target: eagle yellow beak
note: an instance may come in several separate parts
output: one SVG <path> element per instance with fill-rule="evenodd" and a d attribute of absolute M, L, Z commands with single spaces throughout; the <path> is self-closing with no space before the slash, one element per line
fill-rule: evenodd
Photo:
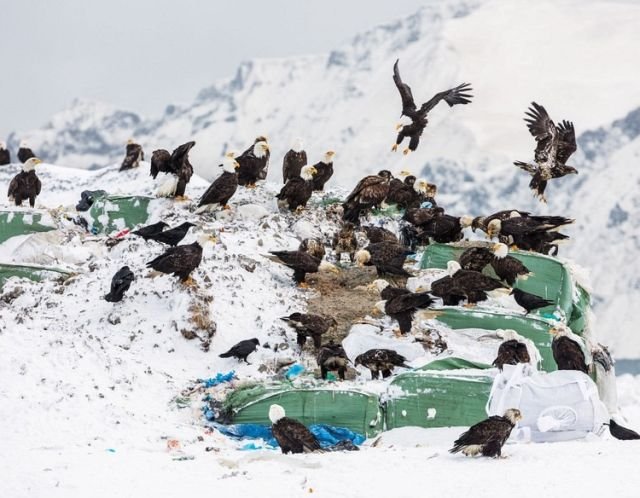
<path fill-rule="evenodd" d="M 236 170 L 239 169 L 240 165 L 237 161 L 234 161 L 234 167 Z"/>
<path fill-rule="evenodd" d="M 39 164 L 43 162 L 40 159 L 36 158 L 35 158 L 34 162 L 35 164 Z"/>

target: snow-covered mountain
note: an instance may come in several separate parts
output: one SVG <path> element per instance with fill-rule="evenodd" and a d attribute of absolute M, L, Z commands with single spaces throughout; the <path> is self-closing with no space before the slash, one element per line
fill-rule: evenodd
<path fill-rule="evenodd" d="M 349 188 L 363 175 L 383 168 L 411 170 L 439 184 L 441 203 L 454 212 L 480 214 L 510 206 L 573 216 L 579 221 L 569 232 L 574 241 L 562 252 L 592 270 L 596 308 L 606 340 L 615 347 L 619 356 L 640 355 L 640 342 L 634 339 L 628 309 L 640 303 L 640 284 L 632 266 L 638 250 L 637 156 L 639 152 L 640 90 L 635 73 L 640 37 L 640 6 L 629 1 L 551 1 L 454 0 L 429 3 L 414 15 L 364 32 L 327 54 L 242 62 L 234 75 L 202 90 L 191 104 L 169 105 L 160 117 L 148 118 L 104 104 L 78 100 L 40 129 L 13 134 L 8 141 L 13 145 L 24 138 L 49 162 L 81 168 L 94 168 L 116 162 L 122 155 L 126 138 L 135 137 L 149 152 L 158 147 L 171 148 L 192 138 L 197 141 L 191 159 L 201 176 L 212 178 L 222 153 L 228 149 L 244 149 L 259 133 L 268 135 L 272 146 L 271 181 L 280 179 L 280 160 L 294 136 L 304 136 L 311 160 L 316 160 L 329 148 L 337 151 L 335 184 Z M 531 158 L 533 142 L 521 120 L 531 99 L 544 104 L 553 118 L 574 120 L 581 145 L 573 160 L 581 174 L 549 185 L 549 207 L 535 203 L 527 190 L 528 177 L 511 165 L 512 160 Z M 420 149 L 407 157 L 390 152 L 401 103 L 391 79 L 392 64 L 398 57 L 403 78 L 412 86 L 416 100 L 427 100 L 433 93 L 466 81 L 473 83 L 475 98 L 471 105 L 449 108 L 443 104 L 434 109 Z"/>

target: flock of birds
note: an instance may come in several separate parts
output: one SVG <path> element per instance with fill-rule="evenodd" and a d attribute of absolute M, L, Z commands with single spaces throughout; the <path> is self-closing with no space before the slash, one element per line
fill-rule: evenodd
<path fill-rule="evenodd" d="M 399 324 L 398 334 L 410 333 L 415 311 L 432 306 L 438 298 L 445 305 L 473 306 L 495 294 L 510 294 L 527 313 L 555 303 L 513 287 L 517 280 L 527 278 L 532 272 L 518 259 L 508 253 L 516 249 L 556 255 L 560 242 L 569 238 L 558 230 L 575 221 L 561 216 L 537 216 L 521 210 L 509 209 L 486 216 L 451 215 L 436 203 L 437 186 L 403 171 L 396 177 L 386 169 L 376 174 L 362 178 L 338 209 L 342 221 L 330 244 L 338 263 L 346 253 L 352 264 L 375 267 L 378 276 L 387 278 L 393 282 L 378 280 L 382 310 Z M 543 202 L 548 180 L 578 172 L 565 163 L 576 149 L 574 126 L 566 120 L 556 125 L 542 106 L 534 102 L 526 115 L 527 126 L 536 141 L 534 163 L 513 163 L 532 175 L 530 187 Z M 270 154 L 268 139 L 260 135 L 241 155 L 227 153 L 220 166 L 222 171 L 197 202 L 195 213 L 231 208 L 229 203 L 239 187 L 252 189 L 267 176 Z M 334 151 L 328 150 L 319 162 L 310 165 L 301 140 L 297 139 L 283 159 L 282 177 L 284 185 L 276 196 L 279 208 L 295 212 L 303 211 L 315 191 L 322 191 L 333 174 Z M 187 285 L 192 282 L 190 276 L 202 261 L 203 245 L 216 239 L 205 232 L 192 244 L 179 245 L 194 224 L 186 222 L 172 228 L 161 221 L 132 231 L 134 235 L 169 246 L 163 254 L 148 262 L 147 266 L 159 272 L 174 275 Z M 457 260 L 448 263 L 446 276 L 433 282 L 429 289 L 417 289 L 415 293 L 397 284 L 396 279 L 412 276 L 404 267 L 407 257 L 431 242 L 454 243 L 462 240 L 467 228 L 483 231 L 492 242 L 488 246 L 468 247 Z M 416 150 L 428 121 L 427 114 L 443 99 L 450 107 L 471 102 L 471 85 L 463 84 L 437 94 L 418 108 L 408 85 L 401 80 L 397 61 L 393 69 L 393 79 L 401 96 L 402 112 L 412 122 L 399 125 L 393 152 L 408 137 L 409 143 L 403 154 Z M 281 319 L 295 330 L 300 348 L 311 338 L 323 380 L 333 371 L 343 380 L 350 361 L 341 345 L 332 340 L 323 344 L 322 336 L 336 326 L 335 318 L 297 312 Z M 501 416 L 493 416 L 473 426 L 456 441 L 451 451 L 471 455 L 500 456 L 502 447 L 521 415 L 517 409 L 509 409 Z M 163 174 L 157 195 L 182 199 L 193 172 L 188 153 L 196 144 L 191 140 L 171 152 L 162 149 L 152 152 L 149 173 L 154 179 Z M 293 280 L 301 287 L 307 287 L 306 275 L 319 272 L 340 272 L 340 267 L 325 260 L 326 248 L 323 240 L 306 238 L 296 250 L 272 251 L 266 257 L 293 270 Z M 273 404 L 269 413 L 274 434 L 284 453 L 320 451 L 319 443 L 303 424 L 286 416 L 282 407 Z M 41 161 L 23 142 L 17 156 L 24 166 L 10 183 L 8 194 L 18 207 L 26 199 L 33 208 L 42 185 L 34 170 Z M 583 341 L 563 325 L 553 329 L 553 353 L 558 369 L 589 371 L 583 350 Z M 390 376 L 395 367 L 407 368 L 406 358 L 391 349 L 375 348 L 360 354 L 354 362 L 370 370 L 372 379 Z M 494 365 L 501 369 L 506 364 L 529 363 L 532 355 L 524 339 L 514 332 L 500 346 Z M 379 226 L 362 223 L 373 210 L 394 204 L 403 211 L 399 235 Z M 118 302 L 136 277 L 126 265 L 114 275 L 106 301 Z M 256 338 L 242 341 L 220 356 L 246 361 L 259 345 Z M 144 158 L 143 146 L 129 140 L 120 171 L 136 168 Z M 78 209 L 88 209 L 92 201 L 91 192 L 83 192 Z M 0 142 L 0 165 L 10 163 L 9 150 Z M 365 234 L 369 244 L 365 247 L 359 247 L 357 233 Z M 492 268 L 497 278 L 481 273 L 487 265 Z M 635 432 L 629 431 L 621 438 L 640 438 Z"/>

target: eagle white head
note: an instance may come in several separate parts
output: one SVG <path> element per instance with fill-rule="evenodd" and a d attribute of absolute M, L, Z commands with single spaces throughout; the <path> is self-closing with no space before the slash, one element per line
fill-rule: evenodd
<path fill-rule="evenodd" d="M 490 239 L 500 234 L 501 230 L 501 222 L 499 219 L 495 219 L 491 221 L 490 221 L 487 226 L 487 235 Z"/>
<path fill-rule="evenodd" d="M 269 151 L 269 146 L 266 141 L 259 141 L 255 143 L 253 148 L 253 152 L 256 157 L 261 158 L 265 156 Z"/>
<path fill-rule="evenodd" d="M 418 179 L 414 184 L 413 189 L 417 192 L 426 195 L 428 192 L 429 183 L 424 179 Z"/>
<path fill-rule="evenodd" d="M 273 425 L 286 416 L 285 409 L 280 405 L 276 404 L 272 404 L 269 409 L 269 418 Z"/>
<path fill-rule="evenodd" d="M 340 273 L 340 272 L 339 268 L 335 265 L 327 261 L 323 260 L 322 260 L 318 266 L 318 270 L 321 272 L 331 272 L 336 274 Z"/>
<path fill-rule="evenodd" d="M 239 168 L 239 164 L 235 158 L 235 152 L 227 152 L 223 158 L 222 167 L 224 171 L 232 173 Z"/>
<path fill-rule="evenodd" d="M 2 141 L 0 141 L 0 150 L 2 150 L 6 149 L 6 143 Z"/>
<path fill-rule="evenodd" d="M 301 168 L 300 176 L 303 180 L 307 181 L 311 181 L 316 174 L 317 174 L 317 169 L 313 166 L 307 165 Z"/>
<path fill-rule="evenodd" d="M 335 152 L 331 150 L 330 150 L 326 152 L 323 157 L 323 161 L 325 164 L 329 164 L 333 162 L 333 159 L 335 155 Z"/>
<path fill-rule="evenodd" d="M 22 170 L 25 172 L 29 172 L 35 170 L 35 167 L 42 162 L 41 160 L 35 157 L 28 159 L 22 166 Z"/>
<path fill-rule="evenodd" d="M 390 285 L 389 282 L 383 279 L 375 279 L 373 283 L 376 288 L 378 292 L 381 292 Z"/>
<path fill-rule="evenodd" d="M 357 251 L 355 255 L 355 260 L 358 265 L 359 266 L 363 266 L 370 261 L 371 257 L 371 254 L 366 249 L 362 249 L 358 251 Z"/>
<path fill-rule="evenodd" d="M 19 145 L 19 148 L 24 149 L 25 149 L 29 148 L 29 144 L 26 140 L 22 140 Z"/>
<path fill-rule="evenodd" d="M 506 418 L 514 425 L 523 418 L 521 413 L 520 410 L 511 408 L 505 411 L 504 416 L 504 418 Z"/>
<path fill-rule="evenodd" d="M 467 228 L 472 226 L 473 221 L 473 217 L 469 215 L 464 215 L 460 217 L 460 226 L 463 228 Z"/>
<path fill-rule="evenodd" d="M 493 245 L 491 250 L 495 257 L 499 259 L 501 259 L 507 256 L 509 250 L 507 245 L 502 243 L 497 243 Z"/>
<path fill-rule="evenodd" d="M 460 270 L 461 268 L 460 264 L 456 261 L 452 260 L 447 263 L 447 271 L 450 277 L 451 276 L 452 276 Z"/>
<path fill-rule="evenodd" d="M 304 149 L 304 144 L 302 138 L 298 137 L 296 137 L 291 147 L 291 149 L 295 152 L 302 152 Z"/>
<path fill-rule="evenodd" d="M 397 176 L 404 179 L 405 178 L 412 175 L 412 174 L 410 171 L 406 170 L 401 170 L 398 174 Z"/>
<path fill-rule="evenodd" d="M 127 141 L 127 145 L 131 145 L 137 143 L 133 140 L 135 139 L 129 138 Z"/>

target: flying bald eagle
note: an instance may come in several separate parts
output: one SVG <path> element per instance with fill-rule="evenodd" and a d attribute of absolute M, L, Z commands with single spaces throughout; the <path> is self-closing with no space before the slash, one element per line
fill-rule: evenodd
<path fill-rule="evenodd" d="M 413 315 L 418 309 L 427 308 L 433 303 L 432 297 L 426 292 L 418 292 L 414 293 L 404 288 L 399 288 L 388 285 L 381 292 L 381 297 L 385 302 L 384 310 L 386 314 L 397 321 L 402 335 L 411 332 Z"/>
<path fill-rule="evenodd" d="M 530 132 L 537 142 L 535 153 L 535 164 L 517 161 L 513 164 L 527 172 L 533 176 L 529 185 L 535 196 L 546 203 L 544 193 L 548 181 L 554 178 L 560 178 L 569 174 L 575 174 L 579 172 L 573 167 L 567 166 L 566 162 L 577 149 L 573 123 L 565 120 L 558 125 L 554 124 L 544 107 L 533 101 L 526 114 L 525 121 Z"/>
<path fill-rule="evenodd" d="M 41 193 L 41 182 L 35 172 L 35 167 L 42 162 L 40 159 L 33 157 L 26 160 L 22 166 L 22 171 L 15 175 L 9 184 L 8 193 L 9 200 L 14 202 L 16 206 L 21 206 L 23 201 L 29 200 L 30 207 L 34 208 L 36 197 Z"/>
<path fill-rule="evenodd" d="M 307 165 L 307 155 L 303 147 L 303 139 L 297 138 L 294 142 L 291 148 L 285 155 L 283 159 L 283 183 L 287 183 L 288 180 L 300 176 L 300 172 L 303 166 Z"/>
<path fill-rule="evenodd" d="M 443 92 L 438 93 L 425 103 L 418 109 L 415 103 L 410 87 L 402 81 L 399 71 L 399 58 L 394 65 L 394 69 L 393 80 L 400 94 L 402 102 L 402 111 L 401 116 L 407 116 L 412 120 L 411 124 L 405 125 L 397 125 L 400 130 L 392 150 L 396 151 L 398 146 L 402 143 L 405 138 L 410 138 L 409 146 L 402 151 L 405 155 L 417 149 L 422 134 L 428 123 L 427 115 L 442 99 L 451 107 L 457 104 L 470 104 L 472 96 L 468 92 L 472 91 L 470 84 L 464 83 L 456 87 Z"/>
<path fill-rule="evenodd" d="M 496 366 L 499 370 L 503 370 L 503 365 L 516 365 L 519 363 L 530 363 L 531 359 L 526 344 L 515 339 L 511 339 L 505 341 L 500 344 L 496 358 L 491 365 Z"/>
<path fill-rule="evenodd" d="M 111 282 L 110 291 L 104 298 L 107 302 L 120 302 L 123 298 L 125 292 L 129 289 L 131 284 L 135 278 L 135 276 L 128 266 L 121 267 L 113 277 Z"/>
<path fill-rule="evenodd" d="M 384 379 L 392 375 L 392 371 L 395 367 L 412 368 L 406 364 L 406 358 L 393 350 L 387 349 L 371 349 L 355 357 L 354 365 L 362 365 L 370 371 L 373 380 L 377 380 L 381 374 Z"/>
<path fill-rule="evenodd" d="M 7 148 L 5 142 L 0 141 L 0 166 L 2 166 L 7 165 L 11 163 L 11 159 L 10 152 Z"/>
<path fill-rule="evenodd" d="M 589 371 L 585 358 L 585 354 L 581 345 L 583 343 L 582 339 L 575 334 L 567 327 L 562 326 L 550 328 L 549 333 L 553 335 L 552 346 L 552 350 L 553 356 L 559 370 L 578 370 L 588 375 Z"/>
<path fill-rule="evenodd" d="M 548 300 L 534 294 L 529 293 L 520 289 L 512 288 L 511 294 L 518 305 L 525 309 L 527 314 L 536 309 L 545 307 L 555 305 L 555 301 Z"/>
<path fill-rule="evenodd" d="M 214 237 L 207 235 L 201 235 L 197 241 L 191 244 L 183 245 L 179 245 L 175 247 L 171 247 L 161 255 L 148 262 L 146 266 L 163 273 L 168 274 L 172 274 L 180 278 L 181 281 L 187 283 L 190 279 L 190 274 L 201 264 L 204 243 L 216 241 Z"/>
<path fill-rule="evenodd" d="M 17 154 L 18 160 L 22 163 L 26 163 L 29 159 L 37 157 L 36 156 L 26 141 L 24 140 L 19 143 L 19 149 Z"/>
<path fill-rule="evenodd" d="M 336 152 L 330 150 L 325 153 L 322 160 L 315 164 L 314 167 L 317 171 L 317 173 L 313 179 L 313 191 L 323 191 L 325 185 L 333 175 L 333 160 Z"/>
<path fill-rule="evenodd" d="M 222 164 L 220 165 L 223 169 L 223 173 L 217 178 L 212 183 L 199 200 L 197 212 L 201 212 L 215 208 L 216 206 L 220 206 L 224 209 L 229 209 L 228 203 L 230 199 L 236 192 L 238 185 L 238 176 L 236 171 L 239 167 L 239 163 L 234 158 L 234 152 L 228 152 L 225 157 Z"/>
<path fill-rule="evenodd" d="M 256 138 L 255 143 L 242 153 L 237 159 L 240 166 L 238 170 L 238 179 L 239 185 L 245 186 L 251 188 L 255 187 L 257 181 L 265 179 L 268 171 L 268 164 L 270 156 L 270 149 L 265 137 L 260 136 Z"/>
<path fill-rule="evenodd" d="M 299 251 L 305 252 L 318 259 L 323 259 L 326 253 L 323 241 L 317 238 L 307 238 L 302 240 L 298 248 Z"/>
<path fill-rule="evenodd" d="M 125 153 L 125 157 L 122 162 L 119 171 L 129 170 L 138 167 L 141 160 L 144 160 L 144 155 L 143 151 L 142 146 L 136 143 L 130 138 L 127 142 Z"/>
<path fill-rule="evenodd" d="M 278 207 L 282 209 L 287 208 L 291 211 L 304 208 L 311 197 L 313 192 L 313 179 L 317 172 L 314 166 L 305 166 L 301 169 L 300 176 L 289 179 L 276 196 L 278 200 Z"/>
<path fill-rule="evenodd" d="M 337 325 L 335 318 L 311 314 L 306 314 L 295 312 L 288 316 L 280 318 L 295 329 L 297 334 L 297 344 L 302 348 L 306 342 L 307 338 L 311 338 L 317 351 L 321 346 L 321 336 Z"/>
<path fill-rule="evenodd" d="M 293 279 L 300 287 L 306 287 L 305 278 L 307 273 L 312 273 L 330 271 L 335 273 L 339 272 L 338 268 L 334 265 L 324 260 L 318 259 L 307 253 L 299 250 L 294 251 L 270 251 L 269 255 L 263 256 L 273 261 L 284 265 L 294 270 Z"/>
<path fill-rule="evenodd" d="M 373 244 L 370 244 L 365 248 L 357 252 L 355 256 L 358 266 L 375 266 L 379 277 L 386 274 L 402 276 L 412 276 L 403 267 L 406 257 L 415 253 L 408 250 L 403 246 L 395 242 L 385 241 Z"/>
<path fill-rule="evenodd" d="M 490 457 L 501 457 L 501 450 L 511 433 L 517 422 L 522 419 L 521 412 L 517 409 L 509 409 L 505 411 L 504 416 L 492 416 L 472 426 L 454 442 L 454 447 L 450 449 L 450 453 L 456 453 L 461 452 L 467 456 L 473 456 L 480 455 Z"/>
<path fill-rule="evenodd" d="M 185 193 L 186 187 L 190 180 L 193 174 L 193 168 L 189 160 L 189 152 L 195 145 L 196 141 L 191 141 L 181 145 L 175 149 L 167 161 L 166 156 L 167 151 L 157 150 L 153 154 L 156 158 L 155 165 L 152 158 L 151 175 L 155 178 L 159 172 L 167 173 L 169 177 L 159 188 L 157 194 L 162 197 L 172 197 L 183 198 Z"/>
<path fill-rule="evenodd" d="M 449 261 L 447 265 L 449 276 L 431 283 L 431 294 L 444 298 L 451 296 L 465 296 L 469 304 L 474 304 L 480 301 L 486 300 L 492 293 L 509 293 L 511 289 L 495 279 L 476 271 L 468 270 L 462 270 L 459 263 L 455 261 Z"/>
<path fill-rule="evenodd" d="M 269 410 L 269 418 L 272 423 L 272 432 L 281 449 L 282 453 L 286 454 L 291 453 L 300 453 L 321 452 L 323 451 L 317 439 L 303 424 L 296 420 L 287 417 L 284 408 L 276 404 L 272 404 Z"/>
<path fill-rule="evenodd" d="M 340 262 L 343 254 L 348 253 L 351 262 L 353 263 L 355 259 L 355 254 L 358 248 L 358 243 L 353 224 L 349 222 L 344 222 L 339 231 L 334 234 L 332 244 L 332 248 L 335 254 L 336 260 Z"/>
<path fill-rule="evenodd" d="M 360 181 L 346 199 L 343 205 L 343 220 L 348 221 L 356 225 L 360 225 L 360 216 L 368 212 L 371 208 L 376 207 L 382 204 L 388 193 L 389 185 L 392 175 L 388 170 L 382 170 L 376 175 L 367 176 Z"/>
<path fill-rule="evenodd" d="M 317 354 L 317 362 L 321 370 L 321 378 L 326 380 L 329 371 L 337 371 L 339 379 L 345 380 L 346 371 L 349 360 L 343 348 L 340 344 L 335 344 L 333 340 L 328 341 L 330 342 L 321 347 Z"/>

